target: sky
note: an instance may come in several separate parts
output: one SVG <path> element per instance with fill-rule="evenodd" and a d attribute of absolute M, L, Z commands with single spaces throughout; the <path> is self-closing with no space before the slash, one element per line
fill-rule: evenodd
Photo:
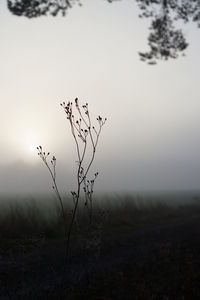
<path fill-rule="evenodd" d="M 0 159 L 0 194 L 9 195 L 44 193 L 51 191 L 51 181 L 48 173 L 38 156 L 35 147 L 40 145 L 57 157 L 57 177 L 59 188 L 63 191 L 71 191 L 76 183 L 76 153 L 74 143 L 66 117 L 59 104 L 63 101 L 73 101 L 77 96 L 81 104 L 89 103 L 91 115 L 94 119 L 99 115 L 107 117 L 107 122 L 103 129 L 91 175 L 98 170 L 99 174 L 95 190 L 105 192 L 127 192 L 141 190 L 186 190 L 199 189 L 200 177 L 200 120 L 199 116 L 200 106 L 199 92 L 200 46 L 199 31 L 194 24 L 184 27 L 184 32 L 190 44 L 185 57 L 166 62 L 160 62 L 154 66 L 150 66 L 139 60 L 138 51 L 147 51 L 148 21 L 137 18 L 139 12 L 133 0 L 121 1 L 111 4 L 101 0 L 91 1 L 87 0 L 82 7 L 76 6 L 69 10 L 66 17 L 44 17 L 33 19 L 13 16 L 6 8 L 6 1 L 0 2 L 0 37 L 1 41 L 0 56 L 0 136 L 1 140 Z"/>

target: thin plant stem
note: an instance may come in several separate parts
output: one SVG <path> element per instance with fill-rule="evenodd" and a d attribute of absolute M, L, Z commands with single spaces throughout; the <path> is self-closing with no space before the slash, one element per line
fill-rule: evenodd
<path fill-rule="evenodd" d="M 78 117 L 76 120 L 73 111 L 73 102 L 64 103 L 66 102 L 60 103 L 66 113 L 67 119 L 70 123 L 71 133 L 73 137 L 75 144 L 78 162 L 77 175 L 76 173 L 77 186 L 76 191 L 71 192 L 73 199 L 74 207 L 72 213 L 71 219 L 69 223 L 69 227 L 67 227 L 67 220 L 62 198 L 59 191 L 57 184 L 56 177 L 56 159 L 54 155 L 51 161 L 51 167 L 47 160 L 50 153 L 45 153 L 42 148 L 42 146 L 37 147 L 38 151 L 38 154 L 46 166 L 50 174 L 51 178 L 53 182 L 53 188 L 58 199 L 60 204 L 64 226 L 64 234 L 66 241 L 66 249 L 64 263 L 63 274 L 61 282 L 62 288 L 64 285 L 64 281 L 66 266 L 69 259 L 70 249 L 70 244 L 73 226 L 76 220 L 79 205 L 81 189 L 82 184 L 85 196 L 85 205 L 87 206 L 89 214 L 89 224 L 91 225 L 92 220 L 93 202 L 93 195 L 94 183 L 98 174 L 98 172 L 95 173 L 94 179 L 90 180 L 86 179 L 90 170 L 95 157 L 97 147 L 102 128 L 106 121 L 106 119 L 103 120 L 100 116 L 96 117 L 99 124 L 99 128 L 97 131 L 94 125 L 93 127 L 91 121 L 87 103 L 81 107 L 79 105 L 77 97 L 75 100 L 76 116 L 78 113 Z M 88 138 L 90 141 L 92 146 L 92 150 L 91 157 L 88 163 L 85 163 L 86 156 L 88 147 Z M 77 224 L 78 227 L 78 221 Z"/>

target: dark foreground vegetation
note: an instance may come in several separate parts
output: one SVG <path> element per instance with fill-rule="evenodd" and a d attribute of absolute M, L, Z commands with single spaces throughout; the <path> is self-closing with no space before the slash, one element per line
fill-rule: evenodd
<path fill-rule="evenodd" d="M 40 201 L 40 207 L 35 201 L 28 201 L 24 204 L 2 204 L 0 219 L 0 299 L 28 299 L 58 299 L 127 300 L 147 300 L 151 299 L 160 300 L 167 300 L 200 299 L 200 202 L 198 197 L 194 197 L 190 202 L 183 204 L 170 205 L 163 201 L 157 201 L 129 198 L 119 200 L 113 199 L 106 201 L 100 206 L 96 205 L 94 209 L 93 223 L 88 232 L 86 224 L 88 220 L 80 208 L 79 215 L 79 222 L 72 233 L 70 252 L 68 261 L 64 261 L 66 247 L 64 237 L 62 219 L 54 201 L 48 206 L 46 200 Z M 70 212 L 70 208 L 66 206 L 65 209 Z"/>

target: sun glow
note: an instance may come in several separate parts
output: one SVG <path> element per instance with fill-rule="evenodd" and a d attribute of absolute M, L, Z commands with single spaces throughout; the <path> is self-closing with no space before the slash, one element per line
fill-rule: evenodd
<path fill-rule="evenodd" d="M 19 151 L 23 157 L 23 159 L 27 162 L 32 162 L 34 163 L 37 159 L 37 146 L 40 145 L 42 138 L 37 136 L 38 137 L 34 136 L 36 135 L 24 133 L 21 137 L 22 138 L 18 138 Z"/>
<path fill-rule="evenodd" d="M 34 144 L 32 144 L 29 146 L 29 151 L 32 153 L 34 153 L 38 150 L 36 148 L 38 147 Z"/>

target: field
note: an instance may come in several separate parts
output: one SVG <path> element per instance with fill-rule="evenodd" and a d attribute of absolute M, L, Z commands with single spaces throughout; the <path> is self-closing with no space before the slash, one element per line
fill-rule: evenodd
<path fill-rule="evenodd" d="M 79 221 L 73 231 L 70 246 L 69 257 L 65 262 L 66 242 L 64 237 L 62 219 L 54 199 L 43 199 L 39 202 L 28 199 L 22 202 L 2 201 L 2 206 L 0 220 L 0 299 L 49 299 L 56 299 L 129 300 L 147 300 L 151 299 L 166 300 L 200 299 L 200 203 L 198 195 L 188 196 L 188 201 L 167 201 L 166 197 L 149 198 L 130 196 L 106 198 L 101 205 L 97 204 L 94 210 L 93 223 L 88 231 L 86 214 L 83 209 L 79 211 Z M 66 211 L 71 210 L 66 204 Z"/>

